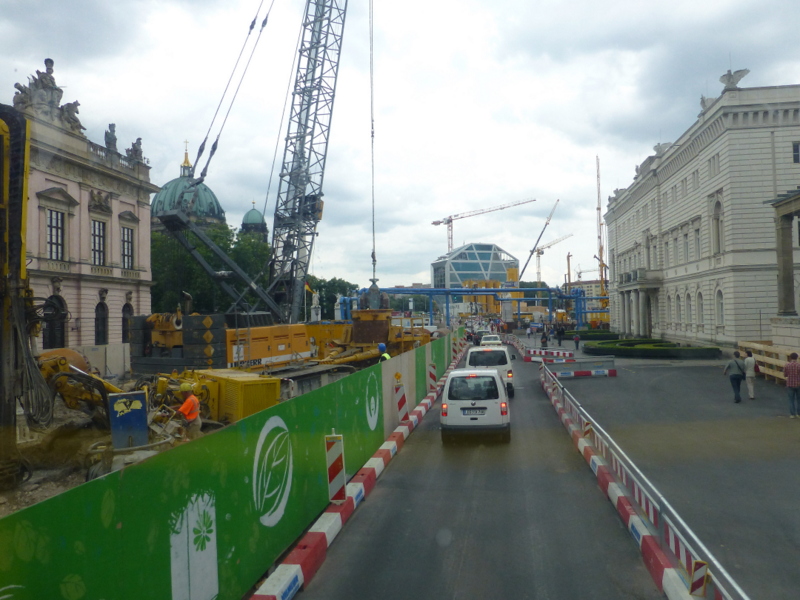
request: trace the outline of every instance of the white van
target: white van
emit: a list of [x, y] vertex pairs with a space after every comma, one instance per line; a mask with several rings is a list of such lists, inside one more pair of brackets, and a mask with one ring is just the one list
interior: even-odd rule
[[506, 384], [507, 394], [509, 398], [514, 398], [513, 371], [510, 361], [516, 358], [514, 355], [510, 354], [506, 346], [480, 346], [469, 349], [466, 359], [466, 368], [475, 369], [492, 369], [497, 370], [501, 378]]
[[510, 424], [509, 405], [502, 380], [496, 370], [474, 369], [457, 369], [450, 373], [444, 387], [441, 408], [440, 420], [442, 443], [447, 442], [453, 433], [500, 433], [504, 442], [510, 442]]

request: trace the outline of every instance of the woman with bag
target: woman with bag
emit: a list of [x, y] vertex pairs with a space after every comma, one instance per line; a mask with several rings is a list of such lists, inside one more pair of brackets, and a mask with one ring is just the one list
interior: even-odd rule
[[741, 359], [738, 351], [734, 351], [734, 357], [725, 367], [723, 371], [723, 375], [728, 375], [734, 392], [734, 403], [741, 403], [740, 389], [742, 381], [745, 379], [745, 371], [746, 369], [744, 363]]
[[750, 400], [754, 400], [754, 384], [757, 366], [751, 350], [746, 351], [747, 356], [744, 360], [745, 370], [745, 379], [747, 386], [749, 398]]

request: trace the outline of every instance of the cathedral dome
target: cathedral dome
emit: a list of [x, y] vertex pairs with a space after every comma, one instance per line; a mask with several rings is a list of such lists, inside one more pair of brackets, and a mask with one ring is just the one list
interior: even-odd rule
[[154, 196], [151, 205], [151, 215], [155, 218], [167, 212], [180, 209], [187, 213], [193, 220], [225, 222], [225, 213], [216, 196], [210, 188], [202, 183], [194, 185], [196, 180], [191, 176], [191, 165], [188, 161], [188, 154], [181, 167], [181, 176], [168, 182], [162, 186], [160, 191]]
[[268, 230], [263, 214], [255, 208], [255, 202], [253, 202], [253, 207], [244, 216], [242, 222], [242, 231], [245, 232], [250, 233], [254, 232], [266, 234]]

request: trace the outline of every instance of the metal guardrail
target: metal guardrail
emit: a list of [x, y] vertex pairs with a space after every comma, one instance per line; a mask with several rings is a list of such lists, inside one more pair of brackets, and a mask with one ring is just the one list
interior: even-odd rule
[[549, 369], [559, 372], [591, 371], [610, 370], [615, 369], [615, 356], [606, 356], [604, 357], [595, 357], [587, 358], [583, 357], [571, 359], [569, 362], [547, 362]]
[[[544, 389], [548, 386], [581, 431], [586, 431], [589, 424], [591, 430], [586, 437], [608, 464], [618, 483], [629, 491], [642, 518], [646, 520], [664, 553], [680, 566], [687, 580], [691, 580], [694, 560], [701, 560], [708, 563], [708, 582], [704, 599], [749, 600], [747, 595], [657, 489], [609, 435], [589, 414], [549, 370], [548, 365], [542, 364], [540, 368], [540, 381]], [[559, 369], [564, 365], [558, 364]]]

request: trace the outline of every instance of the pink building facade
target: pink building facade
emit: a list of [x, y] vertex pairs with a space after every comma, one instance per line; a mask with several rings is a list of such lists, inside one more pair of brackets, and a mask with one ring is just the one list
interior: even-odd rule
[[48, 308], [52, 319], [45, 324], [39, 343], [40, 349], [66, 347], [82, 349], [96, 367], [109, 374], [124, 370], [128, 332], [128, 316], [150, 313], [150, 195], [160, 190], [149, 181], [149, 167], [141, 152], [141, 140], [137, 140], [124, 154], [117, 152], [115, 126], [110, 124], [103, 147], [86, 139], [77, 114], [77, 102], [60, 105], [62, 90], [54, 84], [52, 62], [48, 59], [45, 72], [29, 78], [28, 86], [17, 84], [13, 105], [30, 120], [30, 170], [28, 190], [27, 232], [28, 267], [31, 287], [36, 297], [49, 299]]

